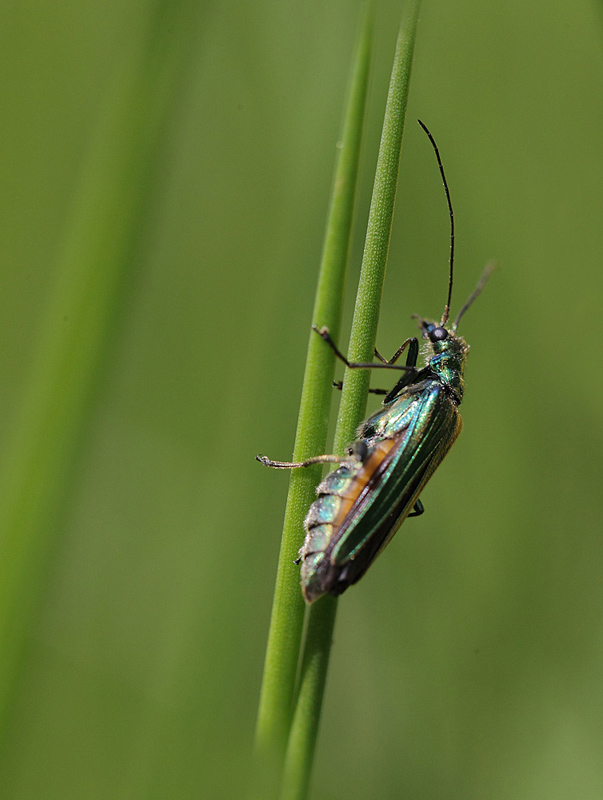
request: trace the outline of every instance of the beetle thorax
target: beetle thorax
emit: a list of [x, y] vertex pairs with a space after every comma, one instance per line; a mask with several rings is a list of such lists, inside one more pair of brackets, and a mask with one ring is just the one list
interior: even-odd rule
[[464, 382], [463, 378], [465, 365], [469, 348], [463, 339], [454, 333], [449, 331], [449, 336], [444, 340], [433, 341], [428, 336], [425, 345], [425, 351], [426, 363], [442, 384], [450, 389], [459, 404], [463, 396]]

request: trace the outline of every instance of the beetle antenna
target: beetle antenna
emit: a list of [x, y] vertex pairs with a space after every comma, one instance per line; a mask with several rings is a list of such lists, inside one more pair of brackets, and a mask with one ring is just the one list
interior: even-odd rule
[[449, 268], [449, 283], [447, 300], [441, 323], [442, 327], [447, 322], [449, 318], [453, 284], [454, 244], [454, 216], [449, 189], [439, 151], [434, 138], [425, 124], [420, 119], [418, 122], [427, 135], [434, 150], [437, 160], [444, 187], [449, 210], [450, 220], [450, 245]]
[[456, 332], [459, 323], [462, 317], [478, 296], [479, 296], [497, 265], [496, 260], [492, 260], [487, 263], [475, 289], [459, 312], [452, 327], [452, 331]]

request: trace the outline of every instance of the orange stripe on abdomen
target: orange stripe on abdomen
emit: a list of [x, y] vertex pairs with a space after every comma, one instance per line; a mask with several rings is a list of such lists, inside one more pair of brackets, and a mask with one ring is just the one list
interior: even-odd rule
[[347, 516], [377, 470], [387, 456], [395, 445], [395, 439], [384, 439], [376, 444], [362, 467], [355, 476], [345, 493], [341, 496], [342, 502], [336, 517], [332, 523], [336, 529], [342, 525]]

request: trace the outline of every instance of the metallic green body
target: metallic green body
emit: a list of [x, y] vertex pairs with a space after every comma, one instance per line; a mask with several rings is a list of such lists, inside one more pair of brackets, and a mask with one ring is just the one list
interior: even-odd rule
[[407, 375], [399, 381], [394, 398], [388, 397], [382, 408], [370, 416], [360, 427], [349, 458], [343, 458], [341, 465], [327, 476], [317, 489], [318, 498], [310, 508], [305, 522], [306, 538], [300, 551], [302, 589], [306, 600], [309, 604], [325, 593], [338, 594], [360, 579], [415, 506], [423, 488], [460, 433], [462, 422], [458, 408], [463, 394], [463, 374], [468, 347], [455, 331], [446, 329], [447, 338], [441, 341], [430, 338], [434, 330], [443, 331], [437, 324], [424, 322], [422, 328], [427, 347], [425, 367]]

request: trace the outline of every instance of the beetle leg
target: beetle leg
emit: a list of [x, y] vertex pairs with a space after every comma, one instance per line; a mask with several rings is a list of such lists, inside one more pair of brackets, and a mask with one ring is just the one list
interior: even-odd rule
[[274, 461], [263, 455], [257, 455], [255, 459], [265, 466], [280, 469], [289, 469], [307, 467], [315, 464], [324, 463], [342, 463], [346, 461], [345, 456], [331, 455], [321, 455], [310, 458], [301, 462], [288, 462]]
[[408, 515], [408, 517], [414, 517], [419, 516], [423, 514], [425, 510], [423, 504], [418, 498], [412, 510]]
[[384, 359], [375, 349], [375, 354], [385, 363], [393, 365], [404, 351], [405, 351], [408, 346], [409, 351], [407, 356], [406, 365], [408, 367], [416, 367], [419, 350], [418, 338], [414, 337], [409, 337], [400, 347], [392, 357], [392, 358], [388, 360]]
[[415, 365], [399, 365], [387, 362], [350, 362], [341, 352], [333, 340], [327, 327], [319, 328], [314, 324], [312, 328], [331, 348], [337, 357], [350, 369], [373, 369], [375, 368], [400, 370], [413, 373], [417, 371]]
[[387, 395], [383, 401], [384, 405], [392, 401], [399, 393], [403, 389], [412, 383], [417, 369], [416, 364], [419, 351], [419, 345], [417, 337], [411, 337], [405, 341], [392, 358], [394, 362], [408, 346], [408, 352], [406, 362], [406, 368], [414, 370], [415, 372], [409, 372], [403, 376]]
[[[369, 388], [368, 392], [377, 395], [387, 395], [389, 392], [389, 390], [374, 388]], [[333, 381], [333, 387], [341, 391], [343, 387], [343, 381]]]

